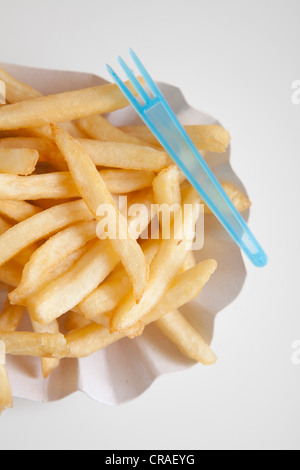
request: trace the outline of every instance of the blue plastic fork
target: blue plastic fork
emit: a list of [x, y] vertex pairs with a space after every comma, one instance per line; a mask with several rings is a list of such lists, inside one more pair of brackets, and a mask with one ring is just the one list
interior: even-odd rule
[[132, 49], [129, 49], [130, 54], [137, 68], [144, 79], [153, 96], [149, 95], [136, 77], [134, 73], [122, 59], [118, 58], [119, 63], [144, 104], [139, 102], [111, 67], [107, 65], [108, 72], [148, 127], [196, 190], [236, 243], [245, 253], [255, 266], [262, 267], [267, 264], [267, 256], [262, 248], [216, 178], [168, 104], [160, 91]]

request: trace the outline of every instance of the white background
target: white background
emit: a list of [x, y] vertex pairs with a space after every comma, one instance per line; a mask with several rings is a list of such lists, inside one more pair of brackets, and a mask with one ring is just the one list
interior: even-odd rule
[[270, 256], [269, 266], [260, 271], [247, 262], [248, 276], [245, 287], [237, 300], [217, 317], [213, 347], [219, 357], [218, 364], [211, 368], [195, 367], [185, 372], [160, 379], [143, 395], [133, 402], [113, 408], [99, 404], [79, 393], [55, 403], [39, 404], [16, 399], [14, 409], [5, 413], [0, 419], [0, 449], [276, 449], [300, 449], [300, 366], [291, 364], [292, 342], [300, 338], [299, 265], [300, 261], [299, 234], [300, 107], [291, 103], [292, 82], [300, 78], [299, 50], [300, 40], [299, 16], [300, 4], [298, 0], [118, 0], [9, 0], [0, 0], [1, 14], [0, 41], [0, 61], [40, 67], [94, 72], [107, 78], [105, 62], [115, 65], [115, 57], [119, 54], [126, 56], [128, 46], [133, 47], [147, 65], [155, 79], [179, 86], [193, 106], [218, 118], [232, 134], [232, 166], [247, 188], [253, 203], [250, 224]]

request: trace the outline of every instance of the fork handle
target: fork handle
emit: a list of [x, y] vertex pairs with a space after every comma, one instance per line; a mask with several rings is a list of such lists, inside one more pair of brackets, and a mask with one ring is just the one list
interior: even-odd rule
[[267, 256], [245, 222], [197, 149], [183, 127], [179, 122], [168, 105], [159, 101], [154, 106], [147, 110], [142, 110], [142, 116], [146, 124], [200, 195], [203, 200], [216, 216], [238, 245], [246, 254], [255, 266], [262, 267], [266, 265], [267, 261]]

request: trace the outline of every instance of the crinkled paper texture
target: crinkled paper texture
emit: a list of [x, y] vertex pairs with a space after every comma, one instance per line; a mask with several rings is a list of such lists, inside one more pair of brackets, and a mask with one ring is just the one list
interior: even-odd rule
[[[40, 359], [27, 357], [7, 357], [8, 370], [14, 396], [37, 401], [52, 401], [60, 399], [76, 391], [81, 391], [90, 397], [104, 404], [115, 405], [134, 399], [146, 390], [156, 379], [162, 375], [181, 371], [195, 364], [181, 355], [177, 348], [153, 325], [149, 325], [142, 336], [133, 340], [124, 339], [84, 359], [65, 359], [49, 378], [44, 380], [41, 374]], [[217, 259], [218, 269], [196, 300], [181, 310], [208, 342], [212, 341], [216, 315], [233, 301], [240, 292], [246, 277], [246, 271], [240, 251], [212, 215], [205, 217], [205, 246], [195, 255], [198, 261], [210, 258]], [[86, 87], [94, 86], [105, 83], [105, 79], [89, 74], [37, 69], [5, 64], [0, 65], [20, 80], [26, 82], [45, 94], [49, 94]], [[173, 86], [161, 83], [159, 85], [171, 106], [183, 124], [220, 124], [216, 119], [191, 107], [186, 101], [181, 91]], [[208, 163], [220, 181], [231, 182], [246, 193], [245, 189], [230, 166], [230, 148], [225, 154], [209, 154]], [[110, 121], [117, 125], [139, 124], [140, 120], [133, 108], [129, 107], [109, 115]], [[6, 292], [1, 292], [1, 303], [5, 300]], [[197, 365], [200, 378], [202, 365]]]

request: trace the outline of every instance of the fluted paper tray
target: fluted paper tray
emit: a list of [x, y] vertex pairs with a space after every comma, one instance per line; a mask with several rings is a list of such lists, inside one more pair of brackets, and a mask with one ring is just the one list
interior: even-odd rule
[[[133, 340], [124, 339], [84, 359], [63, 359], [58, 369], [54, 371], [48, 379], [43, 379], [41, 372], [40, 359], [36, 358], [11, 356], [7, 358], [8, 370], [14, 396], [37, 401], [50, 401], [57, 400], [79, 390], [98, 401], [110, 405], [117, 405], [133, 399], [143, 392], [159, 377], [168, 373], [179, 372], [195, 364], [191, 361], [185, 358], [169, 340], [165, 338], [155, 325], [149, 325], [142, 336]], [[204, 288], [197, 300], [184, 307], [182, 311], [208, 342], [212, 340], [216, 315], [234, 300], [241, 290], [246, 276], [246, 271], [240, 251], [214, 217], [210, 215], [205, 217], [205, 244], [203, 249], [195, 254], [198, 261], [210, 258], [217, 259], [218, 269]], [[107, 83], [104, 79], [90, 74], [38, 69], [6, 64], [0, 64], [4, 68], [18, 79], [29, 84], [44, 94], [49, 94]], [[180, 90], [172, 85], [158, 84], [183, 124], [220, 124], [216, 119], [193, 108], [186, 102]], [[219, 180], [232, 183], [245, 192], [244, 188], [230, 166], [230, 149], [224, 154], [209, 154], [208, 162]], [[115, 125], [127, 125], [140, 123], [138, 116], [130, 106], [122, 110], [111, 114], [109, 118]], [[197, 365], [200, 379], [203, 366]], [[1, 292], [1, 302], [6, 298], [6, 292]], [[221, 356], [223, 351], [215, 351]]]

